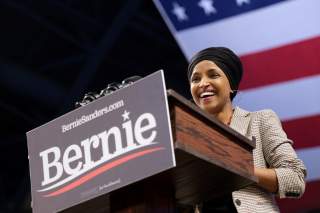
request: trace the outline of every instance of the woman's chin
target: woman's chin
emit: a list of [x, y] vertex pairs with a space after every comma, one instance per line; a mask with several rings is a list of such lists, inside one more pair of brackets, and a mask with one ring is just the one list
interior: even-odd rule
[[206, 104], [201, 104], [201, 108], [205, 111], [212, 114], [213, 113], [217, 111], [217, 106], [213, 103], [204, 103]]

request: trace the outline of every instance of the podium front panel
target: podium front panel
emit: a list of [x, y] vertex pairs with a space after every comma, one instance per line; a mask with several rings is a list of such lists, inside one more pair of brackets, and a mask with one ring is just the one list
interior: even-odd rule
[[170, 121], [163, 72], [159, 71], [128, 86], [62, 116], [27, 133], [30, 170], [33, 212], [37, 213], [56, 212], [98, 197], [168, 169], [175, 166], [175, 162], [171, 132]]

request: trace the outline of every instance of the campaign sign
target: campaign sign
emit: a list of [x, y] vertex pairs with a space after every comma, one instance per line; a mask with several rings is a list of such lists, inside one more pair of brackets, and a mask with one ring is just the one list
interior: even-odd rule
[[27, 133], [30, 170], [33, 213], [57, 212], [138, 181], [175, 166], [175, 162], [166, 92], [163, 71], [159, 71], [113, 93], [68, 113]]

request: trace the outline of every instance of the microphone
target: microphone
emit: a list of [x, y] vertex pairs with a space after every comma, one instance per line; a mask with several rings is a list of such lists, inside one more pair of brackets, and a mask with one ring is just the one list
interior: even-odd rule
[[106, 95], [110, 94], [120, 88], [120, 84], [116, 82], [111, 82], [113, 83], [109, 83], [106, 88], [100, 91], [100, 97], [102, 97]]
[[89, 92], [85, 94], [83, 99], [81, 100], [83, 101], [77, 102], [75, 104], [75, 108], [80, 108], [78, 107], [84, 106], [93, 101], [96, 99], [97, 99], [101, 96], [98, 94], [93, 92]]
[[121, 84], [122, 84], [122, 87], [126, 87], [135, 82], [136, 81], [140, 80], [142, 77], [138, 76], [133, 76], [129, 77], [123, 80]]
[[140, 80], [142, 77], [138, 76], [132, 76], [125, 79], [120, 83], [116, 82], [109, 83], [106, 88], [100, 91], [100, 93], [90, 92], [86, 93], [81, 101], [75, 103], [75, 108], [78, 108], [84, 106], [93, 101], [97, 99], [112, 93], [117, 90], [128, 86], [135, 82], [136, 81]]

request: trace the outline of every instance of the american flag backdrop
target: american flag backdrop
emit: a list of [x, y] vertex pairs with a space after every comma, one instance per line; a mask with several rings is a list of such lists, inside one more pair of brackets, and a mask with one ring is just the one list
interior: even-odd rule
[[289, 137], [294, 140], [294, 146], [299, 156], [307, 166], [308, 171], [306, 192], [300, 200], [279, 200], [280, 209], [284, 212], [307, 212], [314, 208], [320, 210], [320, 80], [320, 0], [153, 0], [156, 5], [187, 59], [200, 50], [210, 46], [225, 46], [231, 48], [240, 56], [244, 66], [244, 74], [239, 93], [234, 102], [245, 109], [250, 110], [258, 110], [266, 108], [271, 108], [278, 114]]

